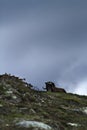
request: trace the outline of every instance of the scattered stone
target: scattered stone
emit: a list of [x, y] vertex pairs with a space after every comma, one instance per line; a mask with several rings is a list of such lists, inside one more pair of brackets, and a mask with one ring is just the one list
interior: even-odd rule
[[1, 105], [0, 103], [0, 107], [3, 107], [2, 103]]
[[17, 99], [17, 96], [13, 95], [12, 98], [13, 99]]
[[41, 101], [43, 104], [45, 102], [42, 98]]
[[30, 111], [30, 113], [35, 114], [36, 114], [35, 110], [31, 108]]
[[85, 108], [82, 108], [82, 112], [86, 114], [87, 114], [87, 107], [83, 107]]
[[67, 123], [68, 125], [76, 127], [80, 126], [82, 126], [76, 123]]
[[6, 124], [6, 127], [10, 126], [8, 125], [10, 124]]
[[9, 90], [5, 92], [8, 94], [12, 94], [14, 92], [10, 90]]

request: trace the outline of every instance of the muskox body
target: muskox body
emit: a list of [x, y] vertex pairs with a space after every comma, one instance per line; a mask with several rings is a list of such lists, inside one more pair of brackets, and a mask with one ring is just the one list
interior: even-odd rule
[[45, 82], [46, 86], [45, 88], [47, 91], [56, 92], [61, 92], [66, 93], [66, 91], [62, 88], [57, 88], [53, 82]]

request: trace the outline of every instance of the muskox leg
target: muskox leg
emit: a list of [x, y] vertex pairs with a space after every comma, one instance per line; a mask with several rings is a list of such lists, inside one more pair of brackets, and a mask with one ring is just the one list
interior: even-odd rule
[[63, 88], [63, 92], [66, 93], [66, 92]]

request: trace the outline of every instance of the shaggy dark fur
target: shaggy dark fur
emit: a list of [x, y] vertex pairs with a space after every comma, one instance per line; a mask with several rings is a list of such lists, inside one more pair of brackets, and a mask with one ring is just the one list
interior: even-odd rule
[[44, 88], [48, 91], [55, 92], [62, 92], [66, 93], [66, 91], [62, 88], [57, 88], [53, 82], [45, 82], [46, 86], [46, 88]]

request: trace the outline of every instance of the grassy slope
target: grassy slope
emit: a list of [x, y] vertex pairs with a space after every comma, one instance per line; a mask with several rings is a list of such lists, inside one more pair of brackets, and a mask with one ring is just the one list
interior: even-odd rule
[[[11, 83], [13, 82], [9, 80], [9, 86], [5, 84], [3, 86], [1, 83], [0, 88], [0, 127], [4, 130], [4, 128], [9, 130], [10, 129], [14, 129], [14, 127], [13, 127], [16, 121], [21, 119], [38, 121], [43, 122], [51, 126], [54, 130], [58, 130], [59, 126], [60, 128], [60, 130], [87, 130], [87, 115], [83, 112], [83, 108], [86, 107], [87, 107], [87, 97], [85, 96], [80, 96], [72, 94], [66, 93], [57, 93], [37, 91], [31, 90], [30, 88], [23, 86], [22, 82], [21, 81], [19, 85], [17, 80], [15, 83], [17, 84]], [[76, 127], [68, 125], [68, 123], [74, 123], [78, 124], [78, 127]], [[12, 94], [5, 93], [7, 92], [9, 88], [13, 91]], [[13, 94], [14, 95], [16, 95], [17, 99], [12, 99]], [[8, 124], [8, 128], [7, 126]]]

